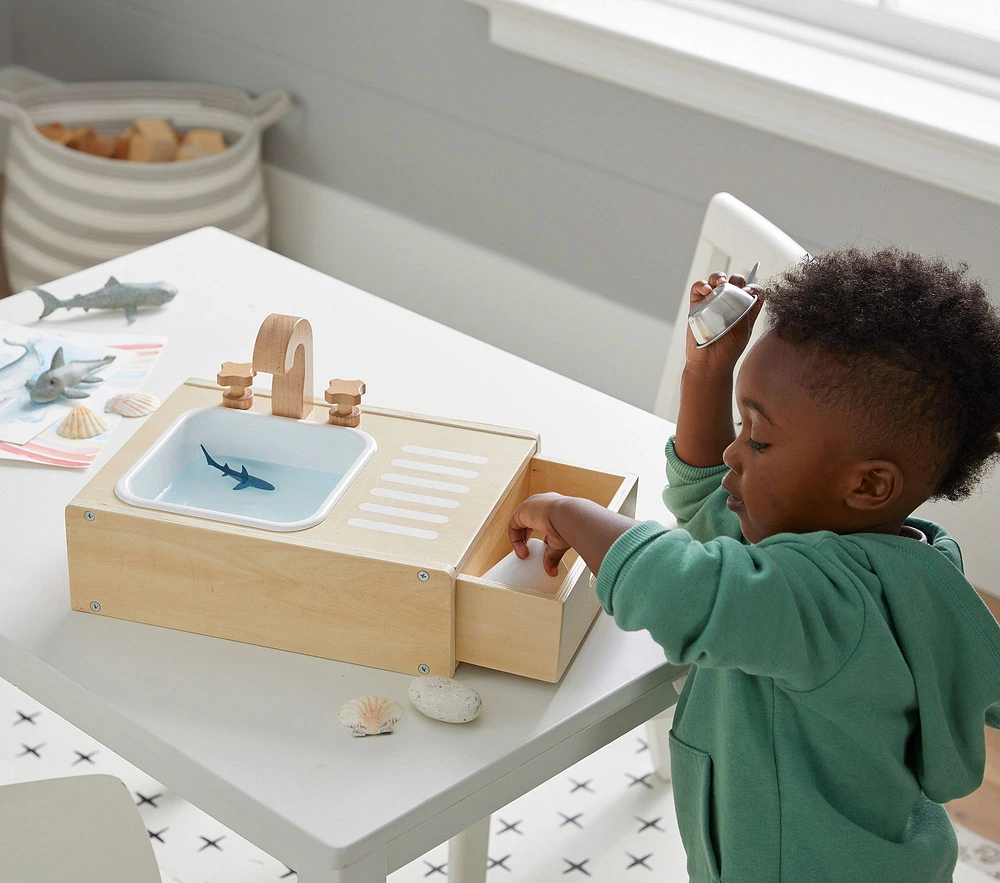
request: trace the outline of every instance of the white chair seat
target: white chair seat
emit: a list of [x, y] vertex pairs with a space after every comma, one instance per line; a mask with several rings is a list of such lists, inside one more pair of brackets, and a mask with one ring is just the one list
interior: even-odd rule
[[77, 883], [160, 883], [161, 877], [146, 828], [129, 791], [119, 779], [106, 775], [89, 775], [0, 786], [0, 881], [12, 883], [55, 883], [62, 880]]

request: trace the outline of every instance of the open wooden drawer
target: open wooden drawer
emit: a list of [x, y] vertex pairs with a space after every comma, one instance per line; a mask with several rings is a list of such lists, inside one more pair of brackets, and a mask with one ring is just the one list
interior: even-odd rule
[[552, 595], [484, 580], [481, 575], [511, 551], [507, 527], [514, 509], [529, 496], [552, 491], [591, 500], [616, 512], [634, 516], [638, 483], [637, 475], [613, 475], [534, 455], [480, 533], [456, 580], [456, 660], [551, 682], [559, 681], [600, 609], [592, 583], [591, 574], [584, 561], [571, 549], [564, 559], [569, 573]]

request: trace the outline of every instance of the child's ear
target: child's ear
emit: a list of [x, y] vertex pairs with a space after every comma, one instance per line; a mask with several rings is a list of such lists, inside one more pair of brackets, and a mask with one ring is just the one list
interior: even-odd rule
[[844, 500], [851, 509], [871, 511], [886, 507], [894, 503], [902, 493], [904, 481], [902, 471], [896, 463], [886, 460], [868, 460], [858, 464], [853, 471], [852, 488]]

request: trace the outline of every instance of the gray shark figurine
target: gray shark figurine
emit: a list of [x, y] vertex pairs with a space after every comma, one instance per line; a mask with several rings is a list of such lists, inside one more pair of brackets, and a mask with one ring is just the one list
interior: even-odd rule
[[89, 392], [74, 388], [81, 383], [94, 384], [102, 382], [102, 378], [96, 377], [94, 373], [115, 360], [115, 356], [109, 355], [100, 360], [75, 360], [65, 364], [62, 346], [54, 353], [49, 370], [45, 371], [34, 381], [28, 380], [25, 384], [29, 390], [31, 400], [38, 403], [50, 402], [61, 396], [78, 399], [89, 397]]
[[167, 303], [173, 299], [177, 292], [176, 288], [164, 282], [142, 283], [122, 283], [112, 276], [102, 288], [90, 293], [77, 295], [63, 302], [42, 288], [31, 289], [42, 298], [44, 309], [39, 319], [44, 318], [59, 308], [71, 309], [81, 308], [85, 311], [92, 309], [123, 309], [129, 324], [135, 321], [138, 306], [157, 306]]

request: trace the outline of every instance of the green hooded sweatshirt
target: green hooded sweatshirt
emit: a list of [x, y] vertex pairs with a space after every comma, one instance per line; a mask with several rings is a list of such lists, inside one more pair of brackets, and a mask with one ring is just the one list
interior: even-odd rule
[[949, 883], [957, 860], [957, 841], [942, 803], [969, 794], [982, 783], [985, 761], [984, 723], [1000, 729], [1000, 627], [963, 574], [959, 546], [939, 525], [916, 518], [906, 520], [929, 540], [875, 533], [782, 533], [752, 545], [745, 540], [720, 483], [727, 467], [695, 468], [676, 458], [672, 438], [667, 447], [666, 504], [678, 518], [678, 530], [645, 521], [616, 540], [600, 568], [596, 591], [603, 606], [625, 630], [647, 629], [673, 663], [693, 664], [677, 705], [670, 747], [676, 813], [692, 883]]

